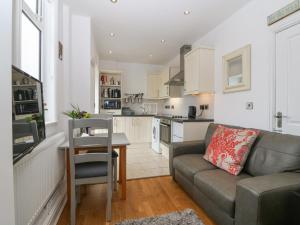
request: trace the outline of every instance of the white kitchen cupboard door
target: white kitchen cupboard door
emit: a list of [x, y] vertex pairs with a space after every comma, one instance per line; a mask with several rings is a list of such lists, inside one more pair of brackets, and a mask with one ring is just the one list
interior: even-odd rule
[[275, 130], [290, 134], [296, 135], [300, 135], [300, 106], [299, 102], [300, 96], [300, 90], [299, 92], [300, 83], [300, 24], [298, 24], [277, 34], [276, 37], [276, 84], [275, 97], [276, 99], [275, 126], [274, 125]]
[[199, 87], [199, 93], [207, 93], [214, 92], [214, 74], [215, 76], [214, 70], [215, 72], [214, 63], [214, 50], [210, 49], [200, 49], [199, 67], [200, 67]]
[[159, 98], [159, 94], [160, 80], [160, 76], [158, 75], [149, 75], [147, 78], [147, 98], [151, 99], [155, 99]]
[[126, 132], [125, 127], [125, 118], [123, 117], [114, 117], [113, 120], [113, 132], [116, 133], [124, 133]]
[[152, 139], [151, 140], [152, 124], [152, 118], [150, 117], [135, 117], [133, 120], [133, 128], [132, 128], [134, 131], [134, 143], [150, 143]]
[[192, 52], [187, 54], [185, 57], [185, 81], [184, 90], [185, 94], [192, 94], [197, 92], [199, 87], [200, 65], [199, 67], [199, 50], [196, 50]]
[[169, 79], [169, 67], [168, 67], [164, 68], [164, 69], [160, 75], [160, 79], [159, 96], [161, 98], [168, 98], [169, 96], [169, 85], [164, 85]]
[[190, 52], [185, 55], [185, 78], [184, 93], [185, 95], [205, 93], [212, 92], [214, 91], [214, 50], [206, 48], [200, 48], [194, 50]]

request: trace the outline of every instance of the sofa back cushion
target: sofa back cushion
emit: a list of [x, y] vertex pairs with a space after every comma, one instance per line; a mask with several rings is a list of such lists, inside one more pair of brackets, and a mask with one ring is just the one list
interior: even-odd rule
[[[253, 176], [257, 176], [283, 172], [288, 171], [300, 170], [300, 137], [296, 136], [275, 133], [261, 130], [260, 133], [252, 147], [244, 168], [245, 172]], [[209, 125], [206, 135], [205, 140], [206, 148], [209, 144], [212, 136], [215, 131], [220, 124], [213, 124], [213, 123]], [[232, 128], [237, 128], [241, 129], [241, 127], [232, 126], [224, 125], [224, 126]]]
[[251, 151], [245, 166], [245, 171], [251, 175], [254, 176], [266, 175], [276, 173], [299, 170], [300, 168], [300, 137], [296, 136], [275, 133], [273, 132], [264, 132], [259, 141], [256, 142]]

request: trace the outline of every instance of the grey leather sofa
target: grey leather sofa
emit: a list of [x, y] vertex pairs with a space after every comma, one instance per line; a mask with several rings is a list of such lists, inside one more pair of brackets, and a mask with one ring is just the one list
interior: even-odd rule
[[262, 131], [254, 144], [252, 148], [244, 169], [239, 176], [234, 176], [222, 170], [217, 168], [202, 158], [213, 134], [218, 124], [211, 124], [208, 128], [205, 140], [193, 142], [173, 143], [170, 147], [170, 172], [176, 182], [180, 184], [185, 191], [192, 197], [218, 225], [300, 225], [300, 137], [289, 135], [285, 135], [266, 131]]

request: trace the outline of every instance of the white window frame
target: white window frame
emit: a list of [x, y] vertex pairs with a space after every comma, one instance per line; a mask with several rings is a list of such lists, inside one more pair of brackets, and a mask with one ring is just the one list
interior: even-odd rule
[[43, 23], [43, 6], [42, 1], [44, 0], [37, 0], [38, 8], [38, 14], [32, 11], [30, 7], [26, 4], [24, 0], [15, 0], [14, 11], [15, 14], [14, 17], [16, 19], [14, 23], [15, 28], [14, 29], [14, 54], [14, 64], [18, 66], [19, 68], [21, 65], [21, 30], [22, 32], [21, 18], [23, 13], [26, 15], [33, 24], [35, 26], [39, 29], [40, 33], [40, 57], [39, 80], [42, 80], [43, 76], [43, 44], [43, 34], [44, 30]]
[[[13, 16], [14, 20], [13, 25], [13, 64], [21, 69], [21, 35], [22, 27], [21, 23], [22, 13], [24, 12], [25, 14], [40, 31], [41, 38], [40, 41], [40, 73], [39, 79], [43, 82], [45, 90], [45, 87], [50, 85], [51, 89], [54, 93], [51, 92], [51, 97], [49, 97], [50, 93], [46, 96], [44, 92], [45, 112], [46, 125], [51, 125], [57, 123], [57, 111], [56, 107], [57, 101], [56, 91], [57, 83], [56, 78], [57, 70], [56, 66], [57, 62], [56, 59], [53, 59], [54, 67], [54, 74], [50, 75], [46, 70], [45, 66], [47, 62], [48, 56], [46, 56], [47, 48], [49, 49], [48, 44], [44, 41], [46, 40], [45, 33], [45, 26], [43, 16], [46, 10], [44, 6], [46, 4], [46, 0], [38, 0], [38, 14], [32, 11], [30, 7], [26, 4], [24, 0], [13, 0]], [[57, 41], [57, 32], [55, 32], [55, 41]], [[46, 113], [52, 114], [47, 119]], [[55, 3], [57, 8], [57, 3], [55, 0], [50, 2]], [[48, 102], [51, 102], [51, 105], [48, 105]], [[57, 20], [55, 23], [57, 24]], [[51, 83], [49, 84], [49, 80]]]

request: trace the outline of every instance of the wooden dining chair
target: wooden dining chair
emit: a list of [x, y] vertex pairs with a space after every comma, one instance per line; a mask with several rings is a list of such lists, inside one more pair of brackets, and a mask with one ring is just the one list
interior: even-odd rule
[[[113, 178], [114, 176], [113, 183], [113, 188], [116, 192], [118, 188], [117, 180], [118, 178], [118, 160], [119, 154], [113, 149], [112, 149], [113, 171]], [[91, 114], [91, 118], [105, 119], [109, 119], [113, 120], [113, 116], [114, 115], [105, 113], [101, 113], [99, 114]], [[99, 148], [99, 152], [106, 151], [105, 147], [103, 148]], [[92, 151], [95, 152], [95, 150]]]
[[[106, 220], [111, 221], [112, 187], [112, 178], [113, 180], [112, 171], [112, 119], [106, 119], [93, 118], [89, 119], [81, 119], [69, 120], [69, 135], [70, 151], [69, 149], [70, 163], [71, 198], [70, 215], [71, 225], [76, 225], [76, 187], [87, 184], [94, 184], [107, 183], [107, 197]], [[74, 131], [86, 127], [97, 129], [107, 129], [107, 133], [94, 136], [80, 136], [74, 135]], [[75, 148], [85, 148], [87, 147], [105, 147], [108, 151], [99, 153], [91, 153], [75, 154]]]

